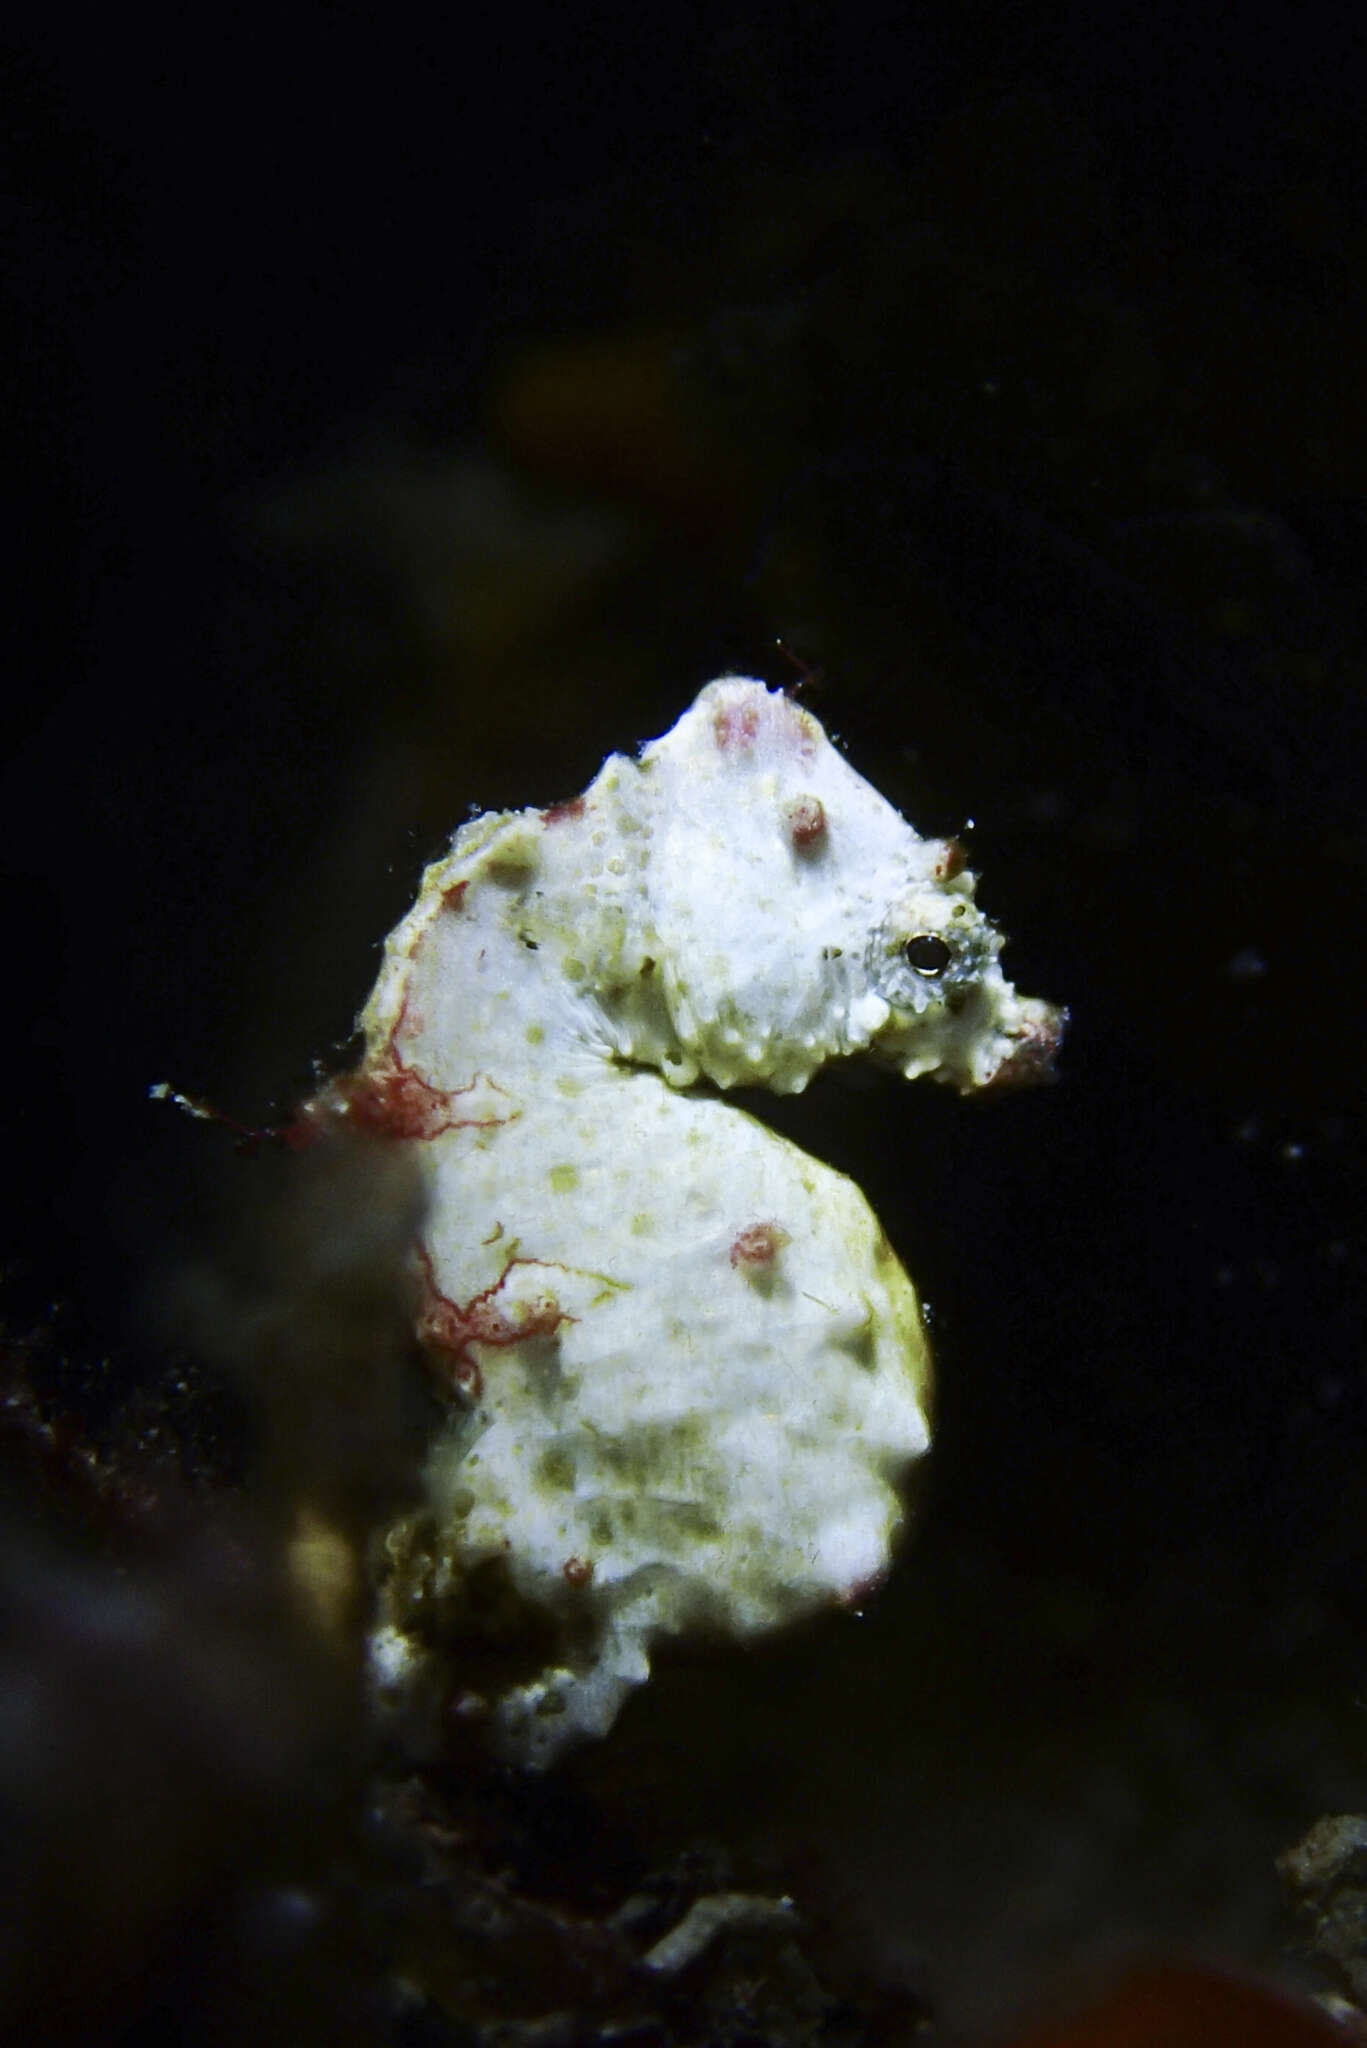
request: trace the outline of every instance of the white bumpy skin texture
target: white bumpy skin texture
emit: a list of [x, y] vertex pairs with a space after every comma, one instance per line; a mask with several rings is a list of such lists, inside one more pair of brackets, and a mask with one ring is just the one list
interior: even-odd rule
[[917, 1297], [858, 1188], [718, 1097], [739, 1083], [797, 1092], [826, 1061], [863, 1053], [909, 1077], [929, 1073], [965, 1092], [1046, 1075], [1062, 1028], [1060, 1012], [1014, 993], [956, 843], [924, 840], [845, 761], [807, 711], [755, 681], [731, 676], [708, 685], [672, 730], [633, 759], [612, 755], [582, 798], [541, 811], [482, 816], [460, 830], [391, 939], [364, 1018], [366, 1058], [330, 1099], [333, 1111], [414, 1150], [426, 1185], [426, 1216], [415, 1252], [421, 1335], [445, 1408], [425, 1466], [426, 1504], [383, 1539], [372, 1667], [379, 1698], [428, 1726], [452, 1715], [485, 1720], [504, 1755], [539, 1767], [573, 1740], [607, 1731], [626, 1692], [647, 1678], [652, 1641], [693, 1627], [745, 1637], [864, 1594], [884, 1571], [903, 1514], [899, 1486], [928, 1443], [929, 1356]]

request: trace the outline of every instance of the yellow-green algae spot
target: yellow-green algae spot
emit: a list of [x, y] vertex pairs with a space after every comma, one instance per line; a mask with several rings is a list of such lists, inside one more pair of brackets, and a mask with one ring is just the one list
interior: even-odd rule
[[549, 1175], [550, 1185], [555, 1193], [568, 1193], [576, 1189], [579, 1184], [579, 1171], [573, 1164], [558, 1164], [551, 1167]]
[[542, 1454], [537, 1467], [537, 1477], [545, 1486], [568, 1492], [575, 1484], [575, 1461], [571, 1450], [561, 1444], [553, 1444]]
[[539, 1045], [544, 1042], [545, 1033], [543, 1026], [537, 1023], [527, 1025], [525, 1033], [526, 1042], [530, 1045]]

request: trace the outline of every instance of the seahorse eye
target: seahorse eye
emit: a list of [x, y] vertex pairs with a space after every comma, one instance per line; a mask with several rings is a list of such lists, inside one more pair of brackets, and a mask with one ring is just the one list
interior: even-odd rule
[[943, 938], [933, 933], [922, 933], [909, 938], [904, 945], [904, 954], [910, 966], [927, 978], [933, 979], [939, 977], [951, 963], [953, 956], [950, 948]]

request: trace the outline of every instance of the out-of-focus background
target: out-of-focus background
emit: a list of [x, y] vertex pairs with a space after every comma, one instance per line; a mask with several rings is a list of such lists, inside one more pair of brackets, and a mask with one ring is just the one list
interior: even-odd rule
[[[1357, 27], [1285, 11], [1206, 24], [1178, 7], [858, 11], [795, 5], [661, 14], [594, 8], [434, 24], [339, 7], [287, 18], [125, 19], [12, 47], [6, 128], [16, 569], [1, 815], [8, 970], [3, 1318], [19, 1450], [7, 1488], [5, 1808], [25, 1817], [13, 1871], [44, 1932], [10, 1960], [39, 2011], [57, 1968], [125, 1959], [133, 2014], [184, 1906], [276, 1846], [265, 1934], [199, 1917], [177, 1997], [223, 1953], [295, 1951], [304, 2007], [330, 1966], [289, 1847], [347, 1803], [355, 1731], [291, 1633], [237, 1522], [202, 1569], [109, 1557], [108, 1503], [144, 1486], [157, 1430], [253, 1514], [253, 1472], [315, 1462], [360, 1519], [371, 1424], [382, 1491], [408, 1424], [329, 1383], [330, 1345], [314, 1343], [307, 1398], [232, 1369], [259, 1290], [277, 1327], [337, 1312], [315, 1238], [293, 1263], [285, 1169], [146, 1098], [164, 1080], [253, 1127], [274, 1123], [343, 1052], [383, 937], [451, 828], [473, 808], [552, 802], [673, 720], [706, 678], [731, 669], [791, 685], [926, 834], [964, 830], [1019, 985], [1072, 1007], [1058, 1087], [987, 1106], [840, 1075], [762, 1114], [861, 1182], [931, 1304], [941, 1383], [939, 1438], [915, 1539], [871, 1608], [746, 1657], [680, 1654], [555, 1789], [595, 1831], [663, 1864], [705, 1835], [839, 1929], [869, 1981], [902, 1986], [968, 2039], [1089, 1960], [1168, 1943], [1304, 1983], [1273, 1861], [1318, 1815], [1367, 1803], [1364, 935], [1367, 930], [1367, 651], [1363, 613], [1367, 202]], [[130, 1905], [106, 1882], [136, 1841]], [[224, 1302], [222, 1343], [202, 1342], [205, 1299]]]

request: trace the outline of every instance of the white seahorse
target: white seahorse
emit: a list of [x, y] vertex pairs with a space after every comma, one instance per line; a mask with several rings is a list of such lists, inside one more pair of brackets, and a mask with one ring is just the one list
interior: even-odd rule
[[[1063, 1013], [1016, 994], [997, 964], [1003, 940], [981, 914], [957, 843], [924, 840], [848, 765], [807, 711], [756, 681], [729, 676], [707, 686], [673, 729], [633, 759], [612, 755], [582, 798], [544, 810], [482, 816], [460, 830], [395, 932], [364, 1016], [366, 1057], [332, 1099], [340, 1114], [414, 1148], [428, 1193], [419, 1246], [420, 1332], [448, 1407], [426, 1460], [427, 1507], [388, 1532], [372, 1661], [381, 1697], [488, 1717], [504, 1753], [539, 1766], [571, 1740], [608, 1729], [626, 1692], [647, 1677], [652, 1639], [696, 1626], [747, 1636], [863, 1593], [883, 1574], [903, 1511], [899, 1485], [928, 1444], [929, 1355], [916, 1293], [857, 1187], [772, 1133], [717, 1093], [740, 1083], [797, 1092], [826, 1061], [864, 1053], [909, 1077], [928, 1073], [965, 1091], [1036, 1079], [1049, 1071]], [[488, 1644], [526, 1642], [501, 1663]]]

